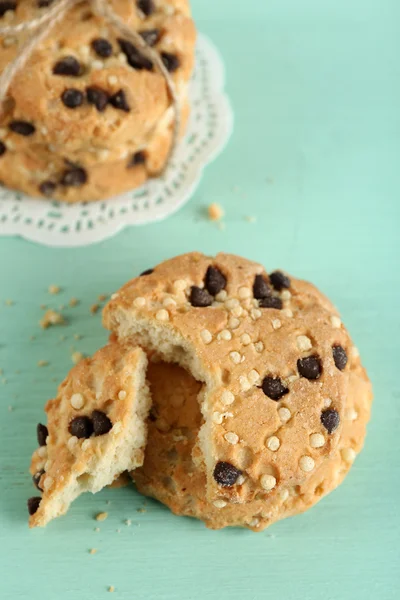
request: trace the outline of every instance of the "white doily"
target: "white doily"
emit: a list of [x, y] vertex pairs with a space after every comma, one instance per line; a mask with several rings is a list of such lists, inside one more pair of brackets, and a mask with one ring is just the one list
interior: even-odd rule
[[225, 79], [223, 62], [218, 50], [206, 36], [199, 34], [196, 52], [196, 66], [190, 89], [191, 113], [185, 138], [181, 141], [172, 162], [162, 177], [148, 181], [140, 188], [105, 201], [68, 205], [63, 203], [30, 198], [25, 195], [6, 188], [0, 188], [0, 235], [19, 235], [29, 240], [50, 246], [82, 246], [101, 241], [115, 234], [127, 225], [140, 225], [163, 219], [177, 210], [190, 198], [198, 184], [204, 167], [221, 151], [231, 134], [233, 123], [233, 113], [228, 99], [224, 92]]

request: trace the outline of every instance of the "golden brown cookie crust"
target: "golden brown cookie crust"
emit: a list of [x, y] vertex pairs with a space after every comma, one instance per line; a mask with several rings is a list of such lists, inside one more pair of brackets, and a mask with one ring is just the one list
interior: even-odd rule
[[[57, 396], [46, 404], [47, 422], [47, 438], [39, 440], [40, 446], [33, 454], [30, 471], [38, 488], [43, 494], [36, 512], [30, 516], [29, 523], [31, 527], [46, 525], [50, 520], [66, 512], [71, 502], [83, 491], [97, 492], [103, 487], [110, 484], [127, 469], [133, 469], [142, 464], [146, 439], [146, 428], [144, 423], [150, 407], [150, 396], [145, 381], [147, 362], [144, 352], [140, 349], [126, 349], [117, 344], [109, 344], [94, 354], [93, 358], [86, 358], [76, 365], [59, 387]], [[42, 427], [41, 438], [46, 435], [46, 430]]]
[[[290, 490], [306, 490], [323, 467], [337, 458], [346, 421], [345, 415], [352, 407], [348, 398], [354, 388], [360, 392], [360, 437], [355, 436], [350, 451], [356, 452], [362, 442], [371, 396], [369, 383], [350, 338], [332, 304], [311, 284], [290, 277], [288, 285], [280, 288], [275, 276], [268, 276], [261, 265], [232, 255], [220, 254], [213, 258], [197, 253], [190, 253], [162, 263], [151, 273], [132, 280], [115, 295], [104, 311], [104, 324], [125, 342], [141, 345], [157, 352], [165, 360], [179, 363], [206, 385], [200, 405], [204, 421], [193, 452], [197, 464], [205, 469], [207, 502], [246, 508], [249, 503], [260, 501], [266, 505], [277, 506]], [[218, 293], [213, 293], [209, 306], [193, 306], [193, 286], [205, 291], [205, 278], [210, 267], [224, 276], [225, 284]], [[213, 475], [219, 462], [231, 465], [245, 477], [244, 483], [222, 486]], [[281, 308], [265, 308], [264, 298], [255, 298], [255, 278], [261, 275], [269, 287], [267, 306], [271, 304]], [[285, 392], [274, 400], [263, 390], [266, 378], [278, 379]], [[304, 359], [311, 358], [321, 371], [316, 379], [304, 377]], [[347, 362], [342, 370], [335, 364], [334, 351], [338, 346], [346, 353]], [[333, 411], [334, 427], [329, 432], [322, 420], [324, 411]], [[252, 516], [260, 520], [254, 527], [266, 526], [259, 516]], [[298, 512], [300, 502], [297, 498], [293, 511]]]

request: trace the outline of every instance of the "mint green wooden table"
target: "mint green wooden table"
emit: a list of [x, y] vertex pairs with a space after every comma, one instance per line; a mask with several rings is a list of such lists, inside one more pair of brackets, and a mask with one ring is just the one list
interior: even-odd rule
[[[0, 597], [6, 600], [96, 600], [107, 596], [107, 586], [115, 585], [115, 598], [142, 600], [259, 600], [270, 597], [285, 600], [396, 600], [400, 597], [399, 550], [400, 441], [399, 320], [400, 131], [399, 38], [400, 6], [397, 0], [276, 0], [245, 2], [226, 0], [194, 0], [194, 10], [200, 28], [218, 43], [226, 59], [229, 91], [236, 115], [235, 134], [224, 154], [207, 169], [201, 185], [189, 205], [164, 223], [126, 230], [113, 239], [85, 249], [53, 250], [14, 239], [0, 239], [0, 467]], [[27, 530], [25, 500], [33, 492], [27, 469], [44, 401], [54, 394], [57, 383], [71, 366], [72, 349], [90, 353], [106, 340], [98, 315], [91, 316], [89, 309], [101, 293], [111, 292], [133, 275], [167, 257], [194, 249], [212, 253], [222, 250], [239, 253], [263, 262], [269, 269], [280, 266], [315, 283], [334, 300], [357, 343], [374, 384], [375, 403], [366, 446], [345, 483], [309, 513], [278, 524], [260, 534], [240, 530], [208, 531], [200, 522], [172, 516], [168, 510], [149, 500], [141, 513], [144, 500], [131, 489], [110, 490], [78, 499], [68, 515], [43, 530]], [[65, 309], [70, 326], [43, 331], [38, 327], [42, 303], [57, 307], [75, 296], [81, 301], [78, 307]], [[216, 200], [226, 209], [226, 229], [221, 231], [204, 217], [205, 206]], [[65, 290], [59, 296], [49, 296], [46, 288], [56, 282]], [[104, 509], [110, 516], [99, 524], [92, 517]], [[245, 221], [247, 215], [256, 217], [255, 224]], [[40, 369], [37, 364], [41, 359], [50, 363]]]

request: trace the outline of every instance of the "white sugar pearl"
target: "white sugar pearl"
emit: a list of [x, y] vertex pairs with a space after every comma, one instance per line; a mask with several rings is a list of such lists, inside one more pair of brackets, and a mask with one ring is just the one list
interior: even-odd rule
[[239, 440], [239, 438], [237, 434], [233, 432], [227, 432], [224, 436], [225, 440], [229, 443], [233, 445], [237, 444]]
[[90, 439], [85, 439], [83, 442], [81, 447], [83, 451], [84, 451], [88, 450], [91, 444], [91, 443]]
[[296, 342], [297, 342], [297, 346], [300, 351], [307, 351], [311, 349], [312, 347], [312, 343], [311, 341], [308, 337], [304, 335], [300, 335], [299, 337], [298, 335]]
[[299, 465], [302, 471], [306, 472], [310, 472], [314, 469], [315, 465], [315, 462], [313, 458], [309, 456], [302, 456], [299, 461]]
[[230, 341], [232, 338], [231, 332], [229, 330], [225, 329], [226, 330], [222, 330], [218, 335], [218, 339], [221, 339], [225, 341]]
[[258, 527], [260, 523], [260, 519], [255, 517], [249, 522], [249, 526], [252, 527]]
[[47, 450], [46, 446], [41, 446], [37, 451], [38, 456], [41, 458], [46, 458], [47, 456]]
[[292, 296], [290, 291], [286, 289], [281, 291], [281, 296], [282, 300], [286, 300], [284, 301], [290, 300], [291, 296]]
[[227, 504], [227, 502], [221, 499], [218, 499], [214, 501], [213, 504], [216, 508], [220, 509], [224, 508]]
[[214, 423], [218, 424], [222, 424], [223, 420], [223, 418], [222, 414], [216, 411], [215, 411], [212, 416], [212, 419]]
[[231, 310], [237, 306], [239, 305], [239, 301], [235, 298], [231, 298], [225, 301], [225, 306], [227, 310]]
[[240, 340], [243, 345], [249, 345], [251, 343], [251, 339], [249, 335], [250, 334], [245, 333], [241, 336]]
[[52, 486], [54, 482], [54, 480], [51, 476], [47, 475], [44, 480], [43, 487], [45, 491], [49, 490]]
[[78, 442], [78, 438], [76, 436], [72, 436], [68, 439], [67, 444], [67, 445], [70, 451], [71, 451], [74, 449]]
[[263, 342], [259, 341], [254, 344], [254, 347], [257, 352], [260, 353], [264, 350], [264, 346]]
[[331, 323], [331, 324], [333, 328], [340, 328], [341, 326], [341, 320], [338, 316], [334, 315], [330, 317]]
[[163, 306], [166, 308], [170, 307], [171, 308], [176, 306], [176, 302], [173, 298], [169, 297], [168, 297], [163, 300]]
[[223, 302], [225, 301], [227, 297], [227, 293], [225, 290], [221, 290], [215, 297], [215, 299], [219, 302]]
[[278, 413], [280, 420], [284, 423], [286, 423], [291, 417], [291, 413], [289, 409], [285, 407], [281, 407], [280, 409], [279, 407]]
[[169, 315], [168, 311], [164, 309], [160, 309], [156, 314], [156, 319], [159, 321], [165, 322], [169, 320]]
[[225, 405], [230, 405], [234, 402], [235, 398], [232, 392], [228, 391], [229, 390], [224, 390], [221, 396], [221, 402]]
[[240, 299], [245, 299], [250, 297], [251, 296], [251, 292], [250, 288], [245, 287], [241, 287], [238, 291], [238, 295]]
[[118, 399], [122, 401], [126, 399], [127, 395], [127, 392], [124, 390], [120, 390], [118, 394]]
[[353, 421], [357, 419], [358, 418], [358, 414], [356, 410], [353, 408], [351, 408], [347, 410], [345, 414], [345, 419], [351, 421]]
[[293, 313], [292, 310], [286, 308], [281, 310], [282, 315], [286, 316], [287, 318], [291, 318], [293, 317]]
[[182, 292], [186, 289], [188, 284], [187, 283], [185, 280], [179, 279], [181, 280], [176, 280], [173, 285], [176, 292]]
[[289, 491], [286, 489], [282, 489], [280, 493], [280, 498], [282, 502], [284, 502], [288, 499], [289, 495]]
[[212, 335], [209, 330], [205, 329], [203, 330], [202, 330], [200, 334], [202, 341], [206, 344], [207, 344], [211, 343], [212, 339]]
[[313, 448], [320, 448], [324, 446], [325, 444], [325, 439], [323, 435], [319, 433], [314, 433], [310, 435], [310, 446]]
[[232, 351], [229, 356], [234, 364], [239, 364], [241, 361], [241, 356], [238, 352]]
[[271, 475], [265, 474], [261, 476], [260, 480], [261, 486], [264, 490], [269, 491], [271, 491], [276, 485], [276, 478]]
[[260, 377], [260, 376], [257, 370], [254, 369], [250, 371], [247, 377], [250, 383], [250, 384], [254, 385], [255, 384], [259, 381]]
[[134, 301], [133, 303], [136, 308], [141, 308], [145, 306], [146, 305], [146, 301], [144, 297], [137, 297]]
[[359, 357], [360, 355], [359, 351], [357, 347], [353, 346], [350, 351], [350, 353], [351, 357], [355, 359]]
[[276, 319], [272, 320], [272, 326], [274, 330], [278, 330], [282, 325], [281, 321], [279, 319]]
[[76, 393], [72, 395], [70, 401], [72, 407], [77, 410], [81, 409], [84, 405], [84, 401], [83, 397], [80, 393]]
[[260, 317], [261, 319], [262, 313], [260, 309], [255, 308], [250, 311], [250, 315], [253, 321], [254, 320], [258, 320]]
[[237, 329], [240, 325], [240, 320], [237, 318], [233, 317], [231, 318], [230, 318], [228, 322], [228, 326], [233, 330]]
[[356, 457], [356, 452], [351, 448], [345, 448], [341, 450], [341, 455], [342, 457], [346, 462], [350, 463], [354, 461]]
[[272, 436], [267, 439], [267, 446], [270, 450], [275, 452], [276, 451], [279, 449], [280, 445], [280, 441], [278, 437], [276, 436]]
[[241, 391], [245, 392], [251, 389], [251, 385], [247, 377], [245, 376], [240, 376], [239, 378], [239, 382], [241, 390]]

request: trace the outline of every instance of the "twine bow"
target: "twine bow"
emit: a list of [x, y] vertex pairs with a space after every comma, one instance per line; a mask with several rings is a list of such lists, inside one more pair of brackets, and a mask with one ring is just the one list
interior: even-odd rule
[[[22, 69], [36, 48], [49, 34], [54, 26], [62, 20], [68, 11], [83, 1], [81, 0], [57, 0], [40, 17], [14, 25], [0, 27], [0, 36], [17, 35], [24, 32], [33, 32], [21, 48], [15, 59], [7, 65], [0, 77], [0, 106], [2, 106], [14, 76]], [[174, 116], [174, 120], [171, 145], [166, 159], [165, 166], [169, 163], [176, 148], [180, 130], [180, 104], [173, 80], [158, 53], [148, 45], [138, 33], [127, 26], [108, 4], [106, 0], [85, 0], [90, 2], [95, 13], [104, 19], [124, 37], [138, 47], [144, 56], [152, 61], [164, 78], [171, 100]]]

